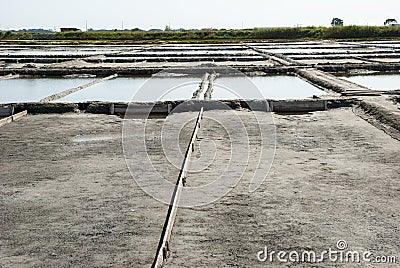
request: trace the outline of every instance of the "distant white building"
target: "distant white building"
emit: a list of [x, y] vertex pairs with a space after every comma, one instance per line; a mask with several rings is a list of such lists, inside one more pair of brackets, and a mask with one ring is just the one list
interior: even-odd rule
[[386, 26], [400, 26], [400, 25], [397, 21], [396, 19], [387, 19], [384, 24]]

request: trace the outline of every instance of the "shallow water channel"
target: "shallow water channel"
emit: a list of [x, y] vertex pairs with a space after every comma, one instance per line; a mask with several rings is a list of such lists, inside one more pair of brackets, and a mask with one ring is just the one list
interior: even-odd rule
[[[164, 77], [155, 76], [151, 77], [120, 77], [110, 80], [104, 81], [78, 91], [53, 102], [65, 102], [74, 103], [95, 101], [114, 102], [147, 102], [162, 101], [185, 100], [191, 99], [195, 91], [199, 89], [201, 77], [188, 77], [184, 76], [172, 77]], [[294, 76], [281, 75], [279, 76], [245, 77], [219, 77], [215, 80], [212, 95], [212, 99], [218, 100], [245, 99], [302, 99], [311, 97], [314, 95], [322, 95], [327, 93]], [[94, 80], [94, 78], [20, 78], [22, 79], [0, 80], [0, 103], [29, 102], [37, 102], [46, 97], [66, 90], [84, 85]], [[205, 89], [209, 86], [207, 82]]]

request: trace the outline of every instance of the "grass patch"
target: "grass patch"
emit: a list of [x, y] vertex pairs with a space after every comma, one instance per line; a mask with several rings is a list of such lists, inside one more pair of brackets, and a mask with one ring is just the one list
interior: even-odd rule
[[324, 27], [270, 28], [243, 30], [205, 30], [171, 31], [156, 32], [134, 31], [75, 32], [51, 33], [33, 33], [27, 32], [19, 33], [9, 32], [0, 32], [0, 40], [25, 40], [72, 41], [98, 42], [105, 41], [106, 44], [110, 41], [132, 43], [180, 42], [206, 43], [207, 42], [238, 42], [242, 41], [299, 40], [344, 39], [359, 40], [400, 39], [400, 27], [378, 26], [338, 26], [334, 27]]

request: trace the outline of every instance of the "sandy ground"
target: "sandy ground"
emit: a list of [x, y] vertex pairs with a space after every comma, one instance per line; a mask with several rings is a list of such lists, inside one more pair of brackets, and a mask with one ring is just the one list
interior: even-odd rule
[[300, 63], [309, 65], [320, 64], [343, 64], [347, 63], [356, 64], [366, 63], [366, 62], [361, 60], [349, 58], [350, 59], [312, 59], [300, 60], [296, 60], [296, 58], [294, 58], [292, 59]]
[[[197, 62], [148, 62], [124, 63], [89, 63], [82, 60], [75, 60], [59, 63], [50, 64], [36, 63], [33, 64], [38, 68], [50, 68], [48, 69], [57, 68], [134, 68], [161, 68], [186, 67], [192, 67], [200, 64]], [[269, 67], [276, 66], [276, 64], [266, 59], [261, 61], [229, 61], [219, 62], [216, 64], [223, 66], [230, 66], [234, 67], [247, 66], [267, 66]], [[15, 69], [23, 68], [27, 65], [24, 63], [14, 63], [10, 64], [7, 64], [6, 68], [17, 68]], [[209, 61], [202, 61], [201, 64], [211, 64], [215, 62]]]
[[385, 63], [396, 63], [400, 62], [400, 58], [372, 58], [372, 60], [374, 60]]
[[[270, 174], [260, 188], [254, 193], [248, 193], [249, 177], [254, 170], [246, 168], [245, 177], [230, 193], [210, 205], [189, 209], [180, 208], [172, 236], [170, 257], [166, 267], [253, 267], [257, 266], [278, 267], [311, 267], [309, 263], [296, 265], [257, 262], [257, 253], [266, 246], [274, 250], [310, 250], [321, 251], [335, 246], [338, 239], [346, 240], [351, 250], [370, 250], [376, 255], [395, 255], [399, 258], [400, 184], [399, 177], [400, 143], [353, 114], [351, 109], [338, 109], [325, 112], [300, 115], [274, 115], [277, 134], [277, 150]], [[124, 160], [121, 142], [122, 120], [115, 116], [74, 114], [60, 115], [31, 115], [0, 129], [1, 198], [0, 203], [0, 267], [149, 267], [153, 259], [167, 208], [144, 193], [134, 182]], [[205, 119], [198, 138], [214, 140], [218, 153], [206, 176], [194, 173], [188, 179], [188, 183], [208, 182], [210, 174], [217, 174], [226, 163], [225, 159], [230, 152], [228, 137], [215, 121]], [[148, 120], [148, 146], [152, 162], [172, 180], [178, 172], [162, 155], [159, 145], [160, 131], [165, 120]], [[257, 153], [260, 141], [249, 112], [239, 111], [239, 115], [249, 128], [250, 154]], [[186, 125], [180, 135], [182, 149], [190, 133], [191, 127]], [[332, 263], [325, 263], [317, 267], [337, 267]], [[373, 264], [364, 263], [356, 267], [377, 267]], [[199, 157], [201, 147], [197, 147], [193, 157]], [[145, 175], [149, 167], [138, 165]], [[132, 124], [139, 126], [145, 122], [138, 120]], [[384, 265], [379, 267], [396, 267], [396, 265]], [[207, 147], [200, 153], [207, 155]], [[353, 263], [342, 267], [355, 267]], [[136, 163], [143, 163], [139, 157]], [[133, 142], [136, 134], [131, 136]]]
[[[121, 142], [122, 122], [118, 117], [101, 115], [81, 115], [72, 114], [63, 116], [55, 115], [42, 115], [28, 116], [15, 123], [2, 127], [0, 133], [1, 175], [0, 267], [129, 267], [150, 266], [164, 222], [167, 206], [154, 200], [137, 187], [126, 166], [122, 152]], [[153, 120], [147, 124], [155, 127], [162, 121]], [[164, 171], [168, 173], [168, 166], [164, 166]], [[142, 124], [141, 119], [135, 124]], [[143, 171], [149, 167], [142, 166]]]
[[[338, 240], [346, 240], [351, 250], [370, 250], [376, 255], [394, 255], [399, 257], [399, 213], [400, 169], [397, 163], [400, 159], [399, 155], [400, 143], [354, 115], [350, 109], [300, 115], [275, 115], [277, 130], [277, 149], [275, 159], [270, 174], [260, 189], [253, 193], [248, 192], [248, 180], [242, 180], [234, 190], [220, 200], [207, 206], [193, 209], [180, 209], [173, 233], [171, 245], [172, 253], [166, 267], [263, 267], [311, 267], [311, 264], [292, 265], [279, 263], [259, 263], [256, 254], [267, 246], [271, 250], [299, 251], [312, 250], [318, 252], [334, 248]], [[373, 264], [363, 263], [359, 266], [355, 264], [345, 264], [341, 267], [377, 267]], [[337, 264], [326, 262], [317, 267], [337, 267]], [[208, 180], [207, 176], [200, 175], [187, 180]], [[222, 136], [215, 131], [208, 135], [215, 139]], [[202, 131], [207, 131], [208, 126], [204, 125]], [[388, 265], [383, 267], [397, 267]]]

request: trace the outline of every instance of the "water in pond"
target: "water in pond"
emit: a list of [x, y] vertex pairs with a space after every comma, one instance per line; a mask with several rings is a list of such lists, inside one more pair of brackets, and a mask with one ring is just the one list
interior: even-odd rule
[[0, 80], [0, 103], [28, 102], [37, 102], [44, 98], [57, 93], [91, 82], [94, 79], [86, 79], [76, 78], [72, 79], [62, 78], [33, 78], [29, 79], [20, 79]]
[[23, 51], [4, 52], [0, 52], [1, 57], [2, 56], [15, 55], [23, 57], [32, 56], [55, 56], [53, 57], [60, 56], [85, 56], [85, 55], [89, 56], [107, 54], [112, 53], [116, 53], [112, 51], [85, 51], [75, 50], [61, 51], [33, 50], [21, 50]]
[[346, 77], [342, 77], [342, 78], [357, 84], [364, 86], [373, 90], [400, 90], [400, 74], [393, 74], [389, 75], [361, 75]]
[[121, 102], [130, 102], [128, 101], [141, 102], [163, 101], [172, 100], [182, 100], [191, 99], [193, 92], [198, 89], [201, 78], [191, 77], [168, 77], [164, 78], [160, 77], [152, 77], [151, 79], [144, 77], [133, 77], [125, 78], [121, 77], [103, 82], [69, 95], [57, 101], [58, 102], [75, 102], [98, 101]]
[[320, 54], [338, 54], [359, 53], [365, 53], [372, 52], [377, 53], [386, 52], [389, 50], [387, 49], [381, 49], [369, 48], [364, 48], [351, 49], [345, 48], [335, 48], [331, 49], [319, 48], [304, 48], [300, 49], [296, 48], [292, 48], [272, 49], [263, 49], [264, 51], [272, 53], [285, 54], [302, 54], [300, 55], [307, 54], [317, 53]]
[[251, 50], [242, 49], [244, 50], [223, 50], [219, 51], [205, 50], [198, 50], [176, 51], [147, 51], [138, 53], [134, 53], [145, 56], [150, 55], [157, 55], [161, 57], [178, 55], [198, 55], [211, 56], [216, 54], [219, 55], [223, 54], [224, 55], [253, 55], [257, 55], [258, 54]]
[[103, 47], [99, 46], [95, 47], [67, 47], [63, 46], [47, 47], [43, 47], [40, 46], [36, 47], [32, 47], [28, 48], [18, 47], [12, 48], [14, 47], [0, 47], [0, 56], [14, 55], [23, 56], [63, 56], [68, 55], [75, 56], [88, 55], [88, 56], [92, 55], [116, 53], [122, 51], [128, 51], [135, 50], [137, 47], [109, 47], [105, 46]]
[[[192, 98], [193, 94], [199, 87], [201, 77], [159, 77], [155, 76], [150, 79], [147, 77], [121, 77], [103, 82], [81, 90], [54, 102], [83, 102], [96, 101], [119, 102], [146, 102], [176, 100], [187, 100]], [[313, 95], [323, 95], [325, 93], [300, 79], [293, 76], [269, 76], [267, 77], [252, 77], [248, 78], [232, 77], [221, 77], [216, 80], [214, 88], [213, 99], [301, 99], [309, 97]], [[33, 78], [31, 79], [22, 79], [0, 80], [0, 103], [27, 102], [36, 102], [44, 98], [57, 93], [86, 84], [94, 80], [90, 79], [74, 78], [75, 79], [60, 78]]]
[[226, 77], [218, 78], [215, 82], [213, 97], [211, 98], [218, 100], [243, 99], [274, 99], [278, 100], [293, 99], [302, 99], [311, 97], [315, 95], [319, 96], [327, 94], [325, 92], [294, 76], [268, 76], [266, 77], [251, 77], [247, 78], [243, 77]]

